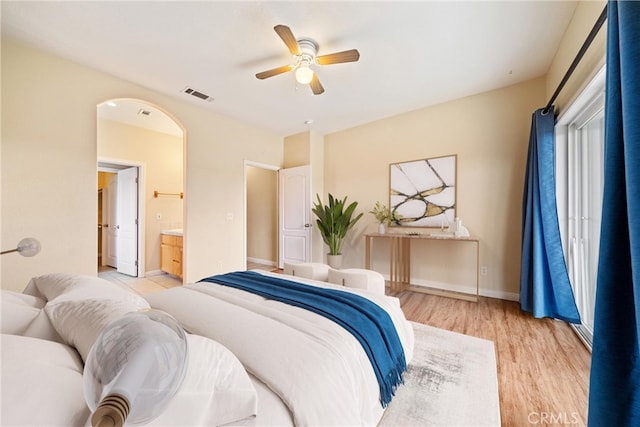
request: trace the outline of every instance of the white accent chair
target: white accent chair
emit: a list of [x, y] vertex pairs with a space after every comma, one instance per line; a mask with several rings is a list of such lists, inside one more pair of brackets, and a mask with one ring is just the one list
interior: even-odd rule
[[342, 285], [347, 287], [365, 289], [383, 295], [385, 294], [385, 281], [383, 276], [379, 273], [375, 271], [363, 269], [351, 268], [353, 269], [330, 269], [328, 273], [328, 282], [335, 284]]
[[290, 263], [284, 262], [284, 274], [299, 277], [326, 282], [328, 279], [328, 275], [330, 268], [328, 265], [320, 263]]

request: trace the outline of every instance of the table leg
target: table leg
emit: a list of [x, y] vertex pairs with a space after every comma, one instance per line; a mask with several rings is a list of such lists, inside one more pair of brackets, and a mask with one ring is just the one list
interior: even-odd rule
[[365, 260], [365, 261], [365, 268], [368, 270], [372, 269], [371, 268], [371, 259], [370, 261], [371, 253], [371, 236], [366, 236]]
[[479, 299], [479, 285], [480, 269], [479, 248], [480, 242], [476, 240], [476, 303]]
[[411, 279], [410, 274], [410, 270], [411, 268], [410, 263], [411, 253], [410, 255], [411, 247], [411, 239], [407, 238], [403, 239], [402, 261], [403, 269], [404, 269], [402, 282], [403, 282], [403, 288], [409, 287]]
[[409, 239], [401, 237], [392, 237], [390, 244], [390, 286], [393, 291], [402, 291], [408, 287], [410, 279], [409, 276], [410, 269], [409, 258]]
[[395, 258], [396, 256], [396, 238], [391, 236], [390, 241], [390, 265], [389, 270], [390, 288], [395, 291], [397, 282], [396, 271], [395, 272], [396, 266]]

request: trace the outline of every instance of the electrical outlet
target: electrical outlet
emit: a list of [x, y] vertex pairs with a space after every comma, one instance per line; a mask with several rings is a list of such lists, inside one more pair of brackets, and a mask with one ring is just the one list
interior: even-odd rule
[[234, 218], [234, 214], [232, 212], [228, 212], [226, 215], [226, 220], [228, 221], [232, 221]]
[[488, 274], [488, 267], [484, 266], [481, 266], [480, 269], [480, 275], [485, 276]]

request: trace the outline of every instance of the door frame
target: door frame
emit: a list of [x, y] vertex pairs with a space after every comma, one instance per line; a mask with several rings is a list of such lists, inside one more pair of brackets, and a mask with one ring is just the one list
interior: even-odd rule
[[98, 190], [98, 200], [99, 208], [98, 212], [101, 214], [98, 219], [99, 240], [98, 251], [98, 260], [100, 261], [98, 264], [98, 268], [102, 267], [106, 265], [107, 253], [104, 248], [108, 249], [108, 242], [107, 244], [108, 234], [107, 230], [104, 226], [105, 222], [106, 211], [105, 207], [108, 206], [108, 188], [102, 188]]
[[119, 170], [135, 167], [138, 169], [137, 199], [138, 213], [137, 236], [137, 259], [138, 263], [137, 268], [137, 277], [144, 277], [146, 269], [145, 260], [145, 198], [140, 195], [144, 195], [145, 181], [145, 163], [131, 160], [109, 158], [97, 156], [97, 171], [110, 172], [116, 172]]
[[[313, 236], [312, 205], [313, 201], [311, 194], [311, 165], [301, 165], [288, 168], [281, 169], [278, 177], [279, 205], [278, 249], [279, 253], [278, 255], [279, 268], [284, 268], [284, 264], [288, 259], [288, 262], [301, 262], [290, 257], [291, 253], [287, 253], [287, 246], [285, 240], [297, 237], [304, 235], [305, 246], [304, 247], [304, 256], [302, 262], [312, 262]], [[304, 212], [304, 223], [302, 229], [298, 229], [288, 228], [285, 223], [290, 213], [286, 206], [291, 200], [291, 195], [295, 193], [287, 186], [287, 182], [291, 177], [296, 175], [305, 177], [304, 196], [305, 203]], [[302, 169], [306, 171], [301, 174], [298, 172]], [[294, 196], [294, 200], [299, 200]]]
[[[243, 168], [243, 216], [244, 220], [243, 229], [243, 268], [246, 269], [247, 261], [247, 249], [248, 245], [247, 238], [248, 240], [247, 229], [247, 203], [248, 171], [248, 167], [254, 167], [274, 171], [277, 173], [282, 167], [277, 166], [253, 161], [244, 159]], [[279, 263], [279, 253], [276, 253], [276, 267]], [[275, 196], [277, 201], [279, 201], [279, 197], [277, 186]], [[278, 231], [278, 235], [276, 238], [279, 242], [279, 228]]]

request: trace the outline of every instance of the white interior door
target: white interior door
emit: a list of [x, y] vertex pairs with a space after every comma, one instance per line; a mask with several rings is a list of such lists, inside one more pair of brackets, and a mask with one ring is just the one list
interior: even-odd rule
[[311, 170], [310, 166], [301, 166], [296, 168], [280, 169], [279, 174], [279, 268], [284, 268], [284, 262], [311, 262]]
[[122, 170], [117, 172], [117, 221], [116, 225], [117, 233], [117, 271], [132, 276], [138, 276], [138, 258], [137, 260], [138, 248], [137, 246], [138, 238], [137, 234], [138, 230], [137, 224], [138, 220], [138, 198], [137, 189], [138, 167], [132, 167], [127, 169]]
[[101, 246], [100, 251], [101, 255], [101, 266], [107, 265], [108, 241], [109, 237], [108, 234], [109, 230], [108, 226], [109, 222], [109, 214], [108, 210], [109, 206], [108, 195], [108, 188], [103, 188], [99, 193], [101, 200], [100, 202], [102, 207], [101, 214], [99, 221], [99, 231], [101, 234]]
[[116, 268], [117, 266], [117, 247], [118, 231], [116, 227], [116, 220], [117, 214], [116, 210], [117, 204], [117, 173], [109, 176], [107, 183], [107, 187], [102, 191], [107, 191], [107, 206], [102, 205], [106, 215], [105, 225], [103, 225], [103, 229], [106, 228], [106, 233], [107, 237], [106, 242], [106, 248], [103, 248], [103, 254], [106, 254], [106, 265]]

